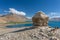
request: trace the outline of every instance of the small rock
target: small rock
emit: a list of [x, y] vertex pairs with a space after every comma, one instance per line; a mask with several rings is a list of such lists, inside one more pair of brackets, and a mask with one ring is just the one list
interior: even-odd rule
[[51, 37], [53, 38], [50, 38], [50, 40], [59, 40], [59, 39], [55, 37]]

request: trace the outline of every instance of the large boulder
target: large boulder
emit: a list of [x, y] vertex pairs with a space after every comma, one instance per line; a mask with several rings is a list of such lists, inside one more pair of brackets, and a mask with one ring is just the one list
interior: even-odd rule
[[35, 26], [47, 26], [48, 25], [48, 21], [49, 17], [46, 15], [44, 15], [46, 14], [41, 11], [37, 12], [32, 18], [33, 24]]

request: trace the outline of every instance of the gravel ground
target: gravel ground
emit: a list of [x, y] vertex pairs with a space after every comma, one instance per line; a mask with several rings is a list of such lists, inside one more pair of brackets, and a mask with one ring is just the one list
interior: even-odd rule
[[0, 35], [0, 40], [60, 40], [60, 29], [56, 29], [48, 27], [49, 26], [43, 26], [45, 27], [40, 27], [33, 29], [29, 28], [31, 29], [27, 28], [26, 28], [14, 31], [10, 32]]

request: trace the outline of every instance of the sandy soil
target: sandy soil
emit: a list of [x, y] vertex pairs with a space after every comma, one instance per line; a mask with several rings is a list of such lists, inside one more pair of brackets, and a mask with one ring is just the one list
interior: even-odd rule
[[0, 28], [0, 35], [7, 33], [18, 30], [24, 29], [26, 27], [21, 27], [23, 28]]
[[13, 24], [0, 24], [0, 27], [4, 27], [8, 25], [15, 25]]

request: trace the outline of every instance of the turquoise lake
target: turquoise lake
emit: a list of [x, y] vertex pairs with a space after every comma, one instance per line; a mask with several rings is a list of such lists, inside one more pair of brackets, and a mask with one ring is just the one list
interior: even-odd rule
[[[10, 25], [6, 26], [8, 28], [16, 28], [27, 27], [34, 26], [31, 24], [18, 24], [14, 25]], [[59, 27], [60, 29], [60, 21], [49, 21], [48, 24], [49, 26], [54, 27]]]

